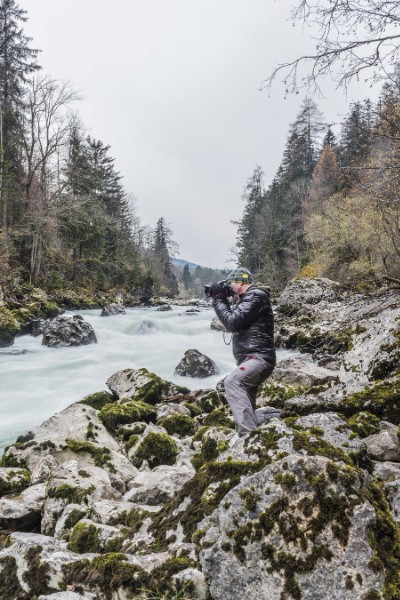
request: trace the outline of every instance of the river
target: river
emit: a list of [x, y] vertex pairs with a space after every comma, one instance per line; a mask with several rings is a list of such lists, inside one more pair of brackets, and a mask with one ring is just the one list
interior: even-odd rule
[[[214, 313], [211, 309], [203, 309], [194, 313], [187, 313], [188, 308], [175, 306], [169, 312], [161, 312], [154, 308], [137, 308], [127, 309], [127, 314], [107, 317], [100, 317], [100, 310], [84, 310], [79, 312], [94, 328], [99, 343], [86, 346], [56, 349], [42, 346], [42, 337], [22, 336], [17, 338], [13, 346], [0, 350], [0, 450], [15, 440], [18, 435], [38, 425], [55, 413], [80, 400], [87, 394], [107, 388], [105, 382], [109, 376], [120, 369], [145, 367], [163, 378], [193, 389], [214, 387], [217, 381], [225, 375], [234, 367], [231, 346], [224, 344], [223, 333], [211, 330], [210, 323]], [[213, 359], [220, 371], [219, 375], [203, 379], [174, 376], [174, 370], [188, 348], [195, 348]], [[286, 352], [279, 352], [279, 359], [283, 358]], [[230, 335], [225, 333], [226, 341], [230, 340]]]

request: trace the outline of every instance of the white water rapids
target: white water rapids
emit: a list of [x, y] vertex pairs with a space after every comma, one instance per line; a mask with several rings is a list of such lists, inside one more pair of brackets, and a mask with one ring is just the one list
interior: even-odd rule
[[[222, 333], [210, 329], [210, 322], [215, 313], [210, 309], [202, 309], [197, 313], [186, 313], [187, 307], [174, 307], [171, 311], [161, 312], [153, 308], [128, 308], [127, 314], [100, 318], [100, 310], [78, 311], [94, 328], [99, 343], [85, 346], [66, 348], [49, 348], [41, 345], [42, 337], [23, 336], [16, 338], [14, 345], [0, 350], [0, 450], [15, 440], [18, 435], [40, 424], [46, 419], [89, 394], [107, 388], [105, 383], [109, 376], [120, 369], [145, 367], [163, 378], [192, 389], [211, 388], [235, 366], [231, 346], [225, 345]], [[195, 348], [213, 359], [220, 371], [218, 375], [204, 379], [175, 376], [173, 371], [189, 348]], [[285, 352], [279, 352], [279, 359], [284, 357]], [[230, 334], [225, 334], [226, 339], [230, 340]]]

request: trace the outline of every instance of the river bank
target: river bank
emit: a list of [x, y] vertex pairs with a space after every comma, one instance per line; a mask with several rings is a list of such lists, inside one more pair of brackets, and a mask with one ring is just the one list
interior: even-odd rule
[[282, 407], [281, 419], [272, 419], [244, 438], [238, 438], [222, 395], [211, 389], [186, 391], [143, 369], [124, 368], [107, 379], [105, 390], [67, 408], [10, 447], [3, 456], [1, 471], [0, 526], [4, 530], [0, 549], [1, 600], [13, 589], [15, 600], [55, 598], [63, 599], [132, 600], [160, 597], [203, 600], [233, 598], [329, 600], [395, 600], [400, 598], [399, 560], [400, 484], [400, 292], [386, 288], [367, 296], [351, 294], [328, 280], [293, 281], [278, 299], [276, 318], [277, 343], [284, 349], [300, 349], [303, 354], [281, 360], [271, 378], [262, 386], [256, 403]]

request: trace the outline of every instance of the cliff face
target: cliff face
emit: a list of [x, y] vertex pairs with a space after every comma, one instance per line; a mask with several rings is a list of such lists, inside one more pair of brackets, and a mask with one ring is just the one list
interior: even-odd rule
[[278, 406], [283, 412], [243, 438], [238, 438], [222, 395], [210, 389], [190, 393], [142, 369], [119, 371], [106, 382], [111, 392], [97, 392], [59, 413], [6, 449], [0, 470], [0, 599], [19, 600], [52, 598], [143, 599], [157, 598], [240, 599], [374, 600], [400, 598], [399, 560], [400, 556], [400, 443], [398, 437], [400, 411], [400, 291], [383, 290], [373, 296], [352, 296], [327, 279], [293, 282], [282, 295], [277, 306], [277, 344], [301, 351], [280, 364], [259, 393], [258, 406]]

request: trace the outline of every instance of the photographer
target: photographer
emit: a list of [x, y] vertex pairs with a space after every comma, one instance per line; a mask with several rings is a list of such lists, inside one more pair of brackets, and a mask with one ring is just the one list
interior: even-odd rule
[[[273, 315], [268, 288], [253, 284], [252, 275], [249, 270], [240, 267], [230, 273], [226, 281], [214, 283], [206, 290], [212, 298], [214, 310], [227, 331], [233, 333], [233, 353], [238, 366], [225, 378], [224, 385], [227, 401], [231, 409], [237, 425], [239, 435], [242, 436], [256, 428], [269, 417], [278, 416], [281, 411], [270, 408], [256, 410], [256, 398], [258, 387], [272, 372], [276, 363], [276, 358], [274, 344], [274, 326]], [[231, 306], [226, 298], [233, 295], [238, 299], [237, 303]]]

